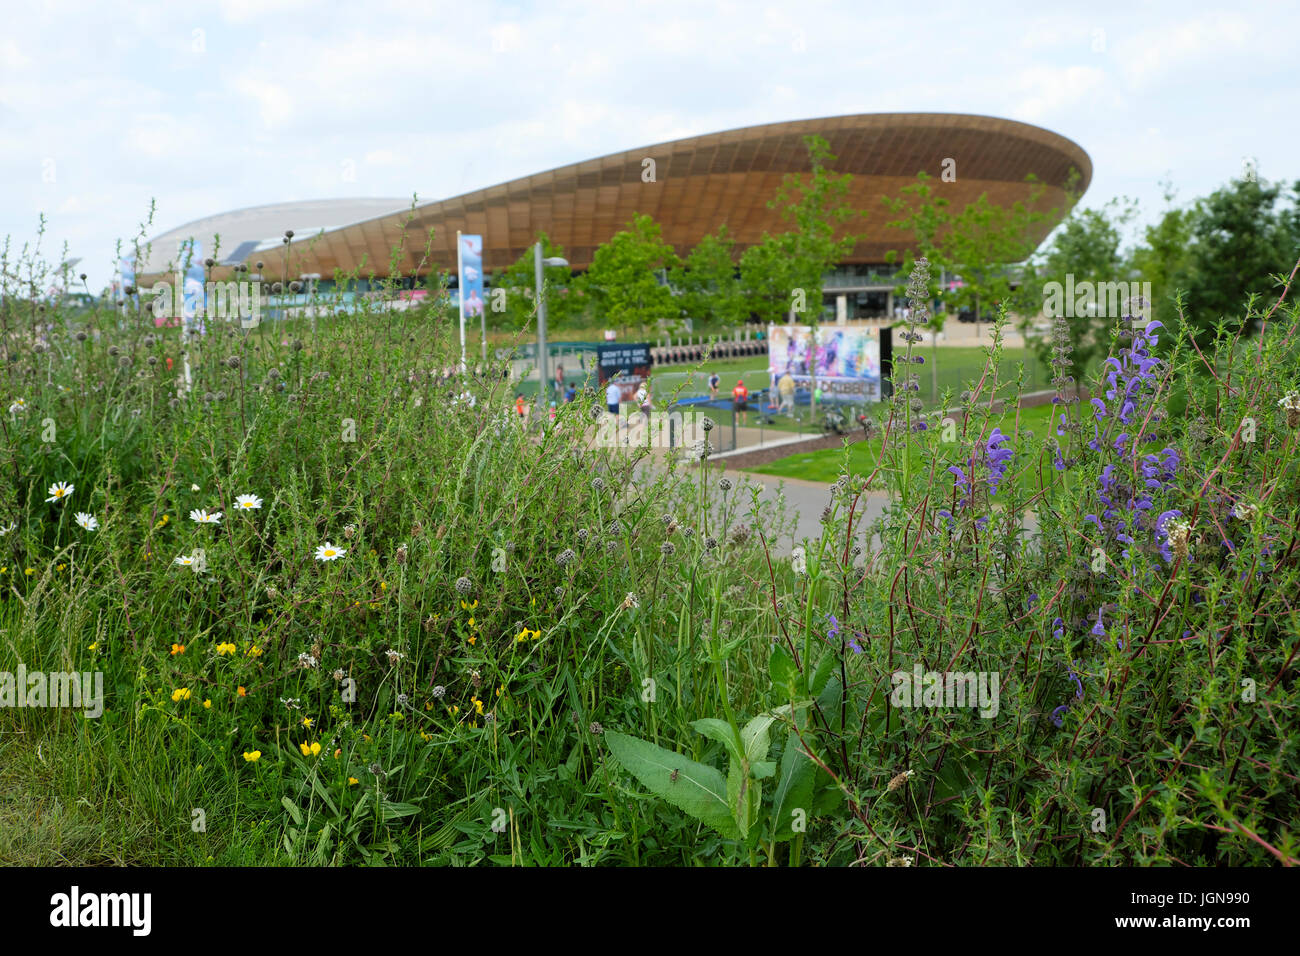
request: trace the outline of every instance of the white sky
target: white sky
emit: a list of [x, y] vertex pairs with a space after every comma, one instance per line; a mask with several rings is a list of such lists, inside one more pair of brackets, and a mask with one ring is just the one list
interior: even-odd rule
[[571, 162], [671, 139], [748, 125], [857, 112], [946, 111], [994, 115], [1038, 124], [1077, 141], [1093, 157], [1094, 175], [1085, 206], [1122, 194], [1137, 198], [1148, 221], [1162, 209], [1160, 179], [1172, 178], [1182, 201], [1203, 195], [1241, 173], [1243, 157], [1255, 157], [1262, 178], [1289, 182], [1300, 178], [1300, 137], [1294, 121], [1300, 5], [1243, 2], [1215, 7], [1143, 2], [1068, 4], [1014, 2], [893, 4], [878, 10], [865, 1], [776, 3], [603, 0], [521, 3], [370, 0], [364, 4], [273, 0], [114, 3], [107, 0], [10, 0], [0, 35], [0, 235], [16, 249], [35, 240], [40, 213], [49, 219], [41, 251], [58, 262], [65, 240], [97, 293], [115, 271], [115, 240], [129, 241], [157, 199], [152, 235], [217, 212], [270, 202], [352, 196], [443, 198]]

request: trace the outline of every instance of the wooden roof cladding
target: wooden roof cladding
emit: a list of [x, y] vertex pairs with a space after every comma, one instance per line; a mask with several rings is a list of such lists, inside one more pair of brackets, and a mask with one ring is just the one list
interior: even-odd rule
[[[1085, 191], [1093, 174], [1090, 159], [1076, 143], [1044, 129], [1005, 119], [958, 114], [862, 114], [748, 127], [634, 149], [551, 170], [467, 194], [340, 228], [319, 237], [296, 237], [290, 247], [290, 274], [316, 272], [326, 277], [361, 266], [361, 274], [386, 275], [395, 245], [404, 245], [396, 263], [405, 272], [456, 268], [455, 232], [483, 235], [485, 272], [501, 270], [523, 255], [541, 230], [562, 247], [573, 268], [586, 269], [596, 248], [628, 223], [635, 213], [650, 213], [661, 226], [665, 239], [684, 255], [705, 235], [726, 224], [739, 252], [760, 241], [763, 233], [788, 229], [779, 211], [766, 208], [786, 173], [806, 173], [809, 167], [803, 137], [814, 132], [827, 139], [837, 172], [854, 174], [848, 202], [867, 214], [853, 229], [866, 235], [844, 262], [881, 263], [887, 251], [907, 247], [898, 231], [884, 227], [890, 217], [880, 197], [894, 196], [922, 170], [932, 175], [932, 186], [958, 210], [987, 192], [990, 203], [1005, 205], [1030, 198], [1029, 173], [1045, 187], [1038, 208], [1063, 210], [1065, 185], [1071, 168], [1079, 170], [1078, 192]], [[265, 255], [267, 278], [279, 278], [283, 255]], [[941, 182], [942, 163], [954, 159], [956, 182]], [[655, 161], [655, 182], [642, 182], [643, 159]], [[1056, 221], [1044, 221], [1035, 239], [1041, 243]]]

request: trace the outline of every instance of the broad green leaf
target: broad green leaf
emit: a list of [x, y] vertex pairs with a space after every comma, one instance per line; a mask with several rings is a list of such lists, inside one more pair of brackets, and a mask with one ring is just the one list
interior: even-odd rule
[[640, 739], [608, 730], [604, 735], [611, 753], [618, 763], [653, 793], [730, 839], [739, 838], [739, 832], [727, 803], [726, 782], [718, 770]]
[[723, 744], [727, 749], [732, 762], [738, 764], [744, 760], [744, 747], [741, 740], [728, 722], [717, 718], [704, 718], [692, 722], [692, 726], [696, 731], [709, 738]]
[[419, 807], [408, 803], [390, 803], [386, 802], [381, 805], [381, 812], [380, 817], [382, 821], [387, 821], [413, 815], [419, 812]]
[[303, 826], [303, 817], [299, 808], [286, 796], [282, 798], [282, 804], [286, 809], [295, 824], [298, 826]]
[[[771, 829], [776, 840], [792, 839], [795, 834], [792, 828], [796, 810], [802, 810], [805, 824], [813, 814], [812, 800], [814, 775], [817, 768], [802, 750], [798, 736], [792, 731], [787, 738], [782, 758], [779, 779], [773, 798]], [[811, 743], [811, 733], [803, 728], [804, 737]]]
[[772, 649], [769, 661], [769, 674], [774, 689], [781, 697], [796, 698], [801, 696], [799, 684], [799, 673], [789, 652], [782, 646], [778, 644]]
[[751, 766], [756, 762], [765, 759], [770, 748], [770, 739], [769, 728], [776, 718], [771, 714], [755, 716], [741, 731], [741, 738], [743, 743], [746, 763]]
[[836, 663], [836, 654], [827, 651], [823, 655], [816, 668], [810, 689], [813, 695], [820, 696], [831, 674]]

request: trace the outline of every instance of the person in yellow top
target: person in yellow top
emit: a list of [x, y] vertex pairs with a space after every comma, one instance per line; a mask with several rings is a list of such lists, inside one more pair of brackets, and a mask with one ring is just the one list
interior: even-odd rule
[[778, 382], [778, 390], [780, 397], [780, 402], [778, 408], [778, 413], [787, 409], [793, 414], [794, 406], [795, 384], [793, 378], [787, 370], [781, 377]]

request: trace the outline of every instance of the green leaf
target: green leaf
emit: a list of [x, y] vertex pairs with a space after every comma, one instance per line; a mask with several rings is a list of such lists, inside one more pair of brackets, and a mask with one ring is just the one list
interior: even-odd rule
[[[774, 838], [779, 841], [793, 838], [794, 811], [803, 810], [805, 822], [813, 815], [812, 800], [815, 765], [802, 750], [798, 737], [792, 730], [786, 741], [781, 763], [780, 776], [773, 798], [771, 827]], [[802, 728], [805, 736], [810, 736], [808, 729]]]
[[770, 748], [770, 739], [769, 728], [776, 718], [771, 714], [754, 717], [742, 730], [741, 737], [744, 747], [745, 762], [750, 766], [759, 761], [765, 759]]
[[824, 654], [815, 671], [810, 689], [813, 695], [820, 695], [823, 690], [836, 662], [836, 654], [828, 652]]
[[[727, 804], [726, 782], [718, 770], [640, 739], [606, 730], [605, 737], [612, 755], [618, 763], [653, 793], [730, 839], [739, 838], [737, 825]], [[675, 770], [677, 775], [675, 781], [671, 776]]]
[[789, 652], [782, 645], [776, 645], [772, 650], [769, 660], [769, 674], [774, 689], [781, 697], [794, 698], [804, 696], [799, 692], [798, 679], [799, 673]]
[[741, 764], [744, 759], [744, 745], [730, 724], [723, 720], [716, 718], [704, 718], [692, 722], [691, 726], [698, 732], [711, 739], [723, 744], [726, 748], [733, 764]]
[[303, 826], [303, 817], [300, 809], [291, 801], [289, 797], [282, 797], [282, 804], [285, 808], [296, 825]]
[[380, 819], [385, 822], [391, 820], [413, 815], [419, 812], [419, 807], [408, 803], [394, 803], [384, 802], [381, 807]]

